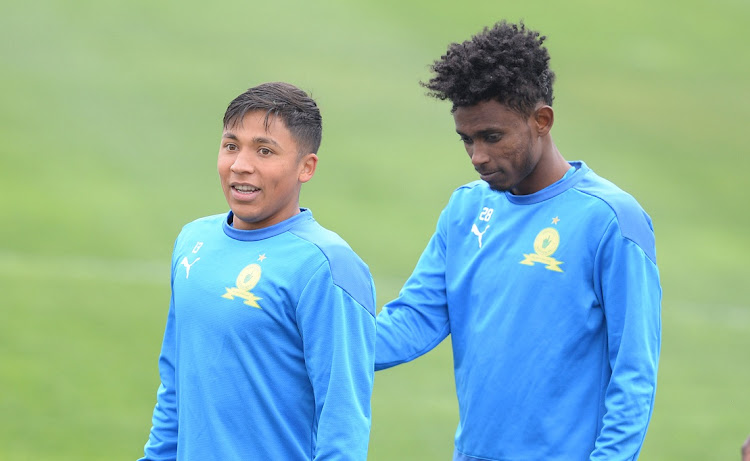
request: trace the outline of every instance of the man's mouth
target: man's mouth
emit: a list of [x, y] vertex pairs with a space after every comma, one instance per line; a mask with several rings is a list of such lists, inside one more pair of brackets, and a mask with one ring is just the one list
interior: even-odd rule
[[232, 188], [239, 192], [244, 193], [250, 193], [255, 192], [260, 190], [259, 188], [249, 185], [233, 185]]
[[489, 171], [485, 172], [479, 172], [480, 174], [480, 178], [485, 181], [494, 176], [500, 173], [499, 171]]

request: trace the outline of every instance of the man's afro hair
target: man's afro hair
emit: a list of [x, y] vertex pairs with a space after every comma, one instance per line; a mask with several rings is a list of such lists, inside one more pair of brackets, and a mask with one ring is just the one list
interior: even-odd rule
[[530, 115], [539, 101], [551, 106], [553, 99], [552, 87], [556, 75], [549, 69], [549, 53], [542, 45], [546, 38], [535, 31], [528, 30], [522, 22], [518, 25], [502, 21], [495, 24], [491, 29], [486, 27], [482, 31], [463, 43], [452, 43], [445, 54], [430, 67], [435, 76], [428, 81], [419, 83], [429, 90], [428, 95], [442, 100], [449, 99], [453, 104], [453, 110], [462, 106], [471, 106], [483, 101], [493, 99], [523, 114]]

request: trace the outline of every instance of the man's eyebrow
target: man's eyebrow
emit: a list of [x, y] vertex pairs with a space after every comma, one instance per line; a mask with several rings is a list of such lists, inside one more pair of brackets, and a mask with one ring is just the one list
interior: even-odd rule
[[[490, 134], [492, 134], [504, 132], [504, 128], [494, 127], [492, 128], [488, 128], [480, 130], [474, 133], [473, 132], [473, 136], [486, 136]], [[455, 130], [457, 131], [455, 132], [461, 136], [467, 136], [472, 137], [468, 134], [464, 133], [459, 130]]]
[[492, 134], [501, 133], [504, 131], [503, 128], [495, 127], [491, 128], [489, 128], [482, 130], [478, 131], [477, 134], [479, 136], [486, 136]]
[[275, 146], [279, 146], [279, 145], [273, 138], [261, 137], [256, 136], [252, 138], [251, 142], [255, 144], [270, 144]]
[[[256, 144], [270, 144], [275, 146], [279, 146], [278, 142], [277, 142], [272, 138], [257, 136], [251, 139], [251, 143]], [[234, 133], [230, 132], [224, 132], [222, 137], [234, 140], [240, 140]]]

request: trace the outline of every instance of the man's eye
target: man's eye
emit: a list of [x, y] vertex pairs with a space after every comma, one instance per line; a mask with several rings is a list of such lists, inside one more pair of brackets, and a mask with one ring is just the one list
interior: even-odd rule
[[486, 142], [493, 143], [498, 142], [500, 141], [502, 137], [500, 134], [494, 133], [492, 134], [490, 134], [485, 137]]
[[469, 138], [464, 136], [460, 136], [460, 140], [465, 144], [472, 144], [472, 140]]
[[230, 150], [228, 151], [233, 151], [238, 150], [238, 146], [232, 143], [228, 143], [225, 145], [225, 149]]
[[266, 156], [271, 154], [272, 152], [270, 149], [263, 147], [258, 150], [258, 151], [261, 155]]

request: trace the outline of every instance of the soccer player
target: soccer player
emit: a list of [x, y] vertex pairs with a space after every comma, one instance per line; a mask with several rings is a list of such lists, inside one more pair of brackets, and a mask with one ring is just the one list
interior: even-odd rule
[[186, 224], [175, 241], [171, 267], [172, 295], [159, 362], [160, 386], [143, 460], [365, 460], [368, 446], [375, 343], [374, 286], [368, 267], [339, 236], [316, 223], [310, 210], [299, 207], [300, 187], [315, 174], [322, 131], [321, 116], [315, 101], [301, 90], [287, 83], [266, 83], [245, 91], [230, 103], [226, 111], [218, 157], [218, 174], [230, 211]]
[[502, 21], [459, 44], [454, 43], [431, 68], [434, 74], [424, 85], [435, 98], [451, 101], [456, 131], [480, 179], [456, 189], [438, 219], [436, 230], [397, 299], [387, 304], [377, 317], [376, 371], [418, 358], [451, 334], [459, 415], [453, 460], [633, 460], [639, 454], [652, 412], [661, 337], [660, 316], [661, 292], [651, 220], [633, 197], [599, 176], [582, 161], [566, 161], [550, 135], [554, 120], [552, 84], [554, 79], [543, 37], [523, 26]]

